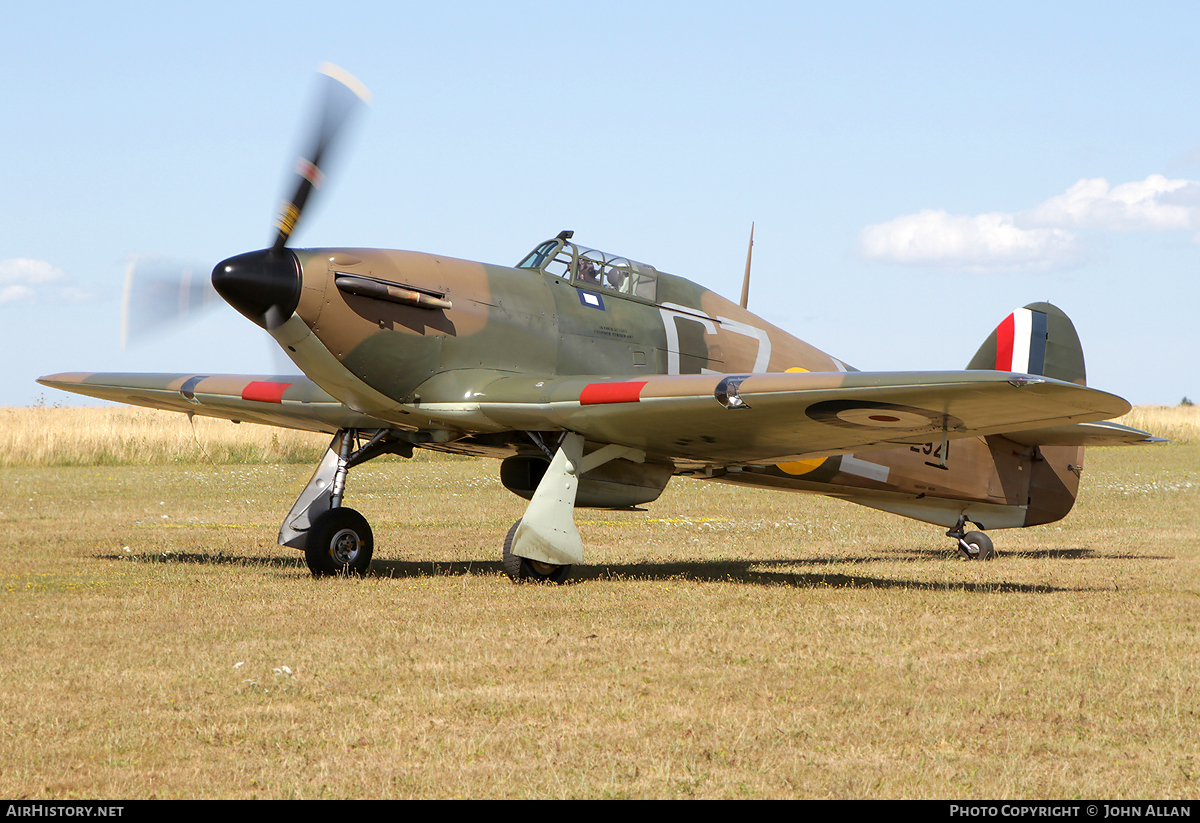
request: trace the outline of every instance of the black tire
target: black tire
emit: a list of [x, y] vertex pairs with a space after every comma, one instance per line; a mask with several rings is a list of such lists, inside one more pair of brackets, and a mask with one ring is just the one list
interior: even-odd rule
[[969, 554], [969, 559], [984, 561], [994, 559], [995, 555], [993, 544], [990, 538], [982, 532], [977, 531], [973, 531], [965, 534], [962, 539], [967, 545], [978, 550]]
[[321, 577], [339, 574], [350, 575], [364, 575], [369, 568], [373, 553], [373, 535], [369, 524], [361, 514], [351, 508], [339, 507], [321, 514], [310, 528], [304, 550], [306, 561], [314, 577]]
[[512, 554], [511, 547], [521, 520], [517, 520], [507, 532], [503, 547], [503, 564], [505, 573], [514, 583], [531, 582], [544, 582], [560, 584], [566, 581], [572, 569], [572, 565], [554, 565], [531, 560]]

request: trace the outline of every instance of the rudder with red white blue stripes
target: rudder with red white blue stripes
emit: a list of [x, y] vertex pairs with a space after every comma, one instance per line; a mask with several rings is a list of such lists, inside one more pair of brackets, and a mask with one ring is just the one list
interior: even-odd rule
[[967, 366], [968, 370], [988, 370], [1041, 375], [1082, 385], [1086, 385], [1086, 372], [1081, 344], [1072, 322], [1061, 310], [1049, 303], [1033, 303], [1014, 311], [1001, 322], [986, 340]]

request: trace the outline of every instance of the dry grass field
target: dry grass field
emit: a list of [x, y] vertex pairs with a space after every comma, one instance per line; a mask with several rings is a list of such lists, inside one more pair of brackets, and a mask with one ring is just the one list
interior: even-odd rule
[[245, 424], [203, 417], [188, 418], [178, 413], [125, 406], [87, 407], [40, 406], [25, 408], [0, 408], [0, 467], [37, 466], [150, 465], [204, 463], [317, 463], [330, 439], [327, 435]]
[[938, 528], [830, 500], [676, 480], [647, 512], [579, 512], [589, 562], [564, 586], [513, 586], [499, 570], [500, 539], [525, 504], [499, 486], [496, 463], [438, 457], [373, 461], [351, 473], [347, 499], [376, 525], [375, 576], [313, 581], [298, 553], [274, 545], [277, 524], [310, 473], [323, 439], [218, 423], [169, 419], [169, 432], [94, 419], [152, 412], [37, 408], [0, 411], [0, 796], [12, 798], [621, 797], [1189, 798], [1200, 797], [1200, 421], [1194, 409], [1163, 410], [1156, 423], [1129, 421], [1175, 438], [1169, 445], [1089, 450], [1080, 504], [1061, 524], [994, 534], [1001, 557], [993, 563], [960, 563]]

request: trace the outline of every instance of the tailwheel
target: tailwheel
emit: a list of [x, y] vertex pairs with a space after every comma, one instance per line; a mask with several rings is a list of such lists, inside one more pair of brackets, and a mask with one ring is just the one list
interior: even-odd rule
[[564, 583], [571, 571], [571, 565], [558, 565], [540, 562], [512, 554], [512, 545], [521, 520], [517, 520], [510, 528], [505, 539], [503, 549], [503, 564], [506, 575], [515, 583], [528, 582], [546, 582], [558, 584]]
[[984, 561], [994, 559], [995, 553], [992, 541], [987, 535], [978, 531], [967, 532], [960, 540], [959, 549], [964, 554], [966, 559]]
[[946, 536], [953, 538], [956, 542], [961, 558], [967, 560], [993, 560], [996, 554], [991, 539], [981, 531], [963, 532], [967, 521], [966, 515], [961, 515], [955, 527], [946, 532]]
[[352, 575], [365, 574], [370, 566], [373, 553], [373, 535], [367, 520], [355, 510], [345, 507], [332, 508], [320, 515], [309, 530], [304, 549], [306, 561], [314, 577], [321, 577], [339, 574]]

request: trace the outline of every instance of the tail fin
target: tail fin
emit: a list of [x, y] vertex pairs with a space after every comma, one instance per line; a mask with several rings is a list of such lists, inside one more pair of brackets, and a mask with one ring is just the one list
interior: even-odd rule
[[[967, 370], [991, 370], [1041, 375], [1086, 386], [1086, 373], [1082, 347], [1072, 322], [1060, 309], [1048, 303], [1032, 303], [1007, 316], [989, 336], [967, 366]], [[1083, 446], [1055, 446], [1011, 440], [1002, 436], [992, 436], [987, 441], [994, 454], [1019, 455], [1018, 460], [1028, 460], [1028, 471], [1021, 474], [1028, 480], [1025, 527], [1063, 519], [1071, 509], [1077, 495], [1084, 454]]]
[[1086, 373], [1082, 347], [1072, 322], [1064, 312], [1049, 303], [1033, 303], [1015, 311], [1002, 321], [986, 340], [967, 366], [967, 370], [990, 370], [1036, 374], [1086, 386]]

